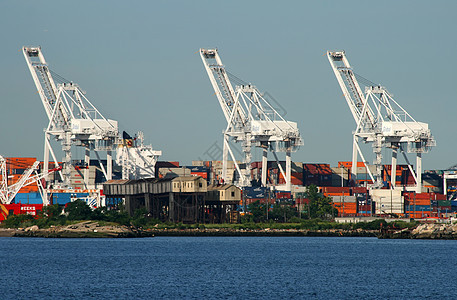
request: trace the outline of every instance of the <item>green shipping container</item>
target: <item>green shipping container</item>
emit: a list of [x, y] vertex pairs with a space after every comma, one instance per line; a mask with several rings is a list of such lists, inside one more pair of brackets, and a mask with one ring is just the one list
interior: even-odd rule
[[445, 206], [451, 206], [451, 201], [449, 200], [439, 200], [437, 201], [438, 203], [438, 207]]

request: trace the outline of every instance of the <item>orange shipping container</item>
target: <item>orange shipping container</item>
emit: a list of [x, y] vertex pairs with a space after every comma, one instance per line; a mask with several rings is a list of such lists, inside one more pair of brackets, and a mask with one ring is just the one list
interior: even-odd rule
[[430, 206], [431, 205], [431, 201], [428, 199], [410, 199], [410, 200], [405, 202], [409, 205], [426, 205]]
[[[341, 167], [350, 168], [348, 169], [352, 168], [352, 161], [341, 161], [339, 162], [338, 163], [338, 167], [341, 168]], [[357, 162], [357, 167], [365, 167], [365, 164], [362, 162]]]

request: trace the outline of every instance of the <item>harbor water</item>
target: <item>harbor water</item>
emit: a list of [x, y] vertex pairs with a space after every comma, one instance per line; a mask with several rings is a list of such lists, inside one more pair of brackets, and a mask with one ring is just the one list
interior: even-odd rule
[[0, 267], [2, 271], [2, 299], [214, 299], [415, 299], [457, 298], [457, 285], [455, 285], [457, 241], [427, 240], [379, 240], [375, 238], [256, 237], [157, 237], [138, 239], [52, 239], [30, 238], [0, 238]]

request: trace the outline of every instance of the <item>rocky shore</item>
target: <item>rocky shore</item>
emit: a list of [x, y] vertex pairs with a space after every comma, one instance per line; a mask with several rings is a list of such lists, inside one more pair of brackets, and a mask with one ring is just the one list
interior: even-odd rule
[[364, 230], [360, 229], [354, 230], [342, 230], [338, 229], [318, 230], [292, 229], [242, 229], [222, 228], [218, 229], [214, 228], [188, 229], [161, 229], [143, 230], [125, 226], [117, 226], [113, 225], [107, 226], [101, 226], [98, 222], [92, 221], [86, 221], [66, 226], [58, 226], [45, 229], [41, 229], [36, 226], [32, 226], [24, 229], [0, 229], [0, 236], [7, 237], [35, 237], [58, 238], [117, 238], [140, 237], [165, 236], [283, 236], [336, 237], [376, 237], [379, 232], [376, 230]]
[[384, 231], [377, 237], [381, 238], [394, 239], [435, 239], [452, 240], [457, 239], [457, 224], [437, 224], [422, 224], [411, 230], [407, 229], [400, 230], [396, 231]]
[[37, 225], [22, 229], [0, 229], [0, 236], [29, 237], [61, 238], [124, 238], [147, 237], [152, 237], [153, 233], [150, 231], [145, 231], [126, 226], [114, 225], [101, 225], [95, 221], [87, 221], [65, 226], [57, 226], [45, 229], [40, 229]]
[[319, 230], [295, 229], [244, 229], [222, 228], [196, 228], [190, 229], [164, 228], [156, 228], [145, 230], [139, 229], [132, 227], [116, 225], [101, 225], [95, 221], [85, 221], [74, 224], [65, 226], [57, 226], [45, 229], [41, 229], [37, 226], [33, 226], [23, 229], [0, 229], [0, 237], [35, 237], [58, 238], [127, 238], [161, 236], [277, 236], [318, 237], [377, 237], [383, 239], [457, 239], [457, 224], [422, 224], [413, 229], [408, 229], [394, 230], [390, 229], [381, 231], [377, 230], [364, 230], [360, 229], [352, 230], [333, 229]]

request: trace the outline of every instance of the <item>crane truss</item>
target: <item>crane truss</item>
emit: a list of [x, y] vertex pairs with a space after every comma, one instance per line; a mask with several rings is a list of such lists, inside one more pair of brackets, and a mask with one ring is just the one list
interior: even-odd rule
[[32, 166], [26, 169], [17, 182], [11, 185], [8, 185], [8, 176], [6, 166], [6, 159], [0, 155], [0, 171], [1, 175], [0, 188], [0, 204], [10, 204], [13, 200], [21, 188], [27, 186], [36, 182], [39, 188], [39, 191], [43, 200], [44, 206], [49, 204], [46, 191], [41, 181], [42, 179], [46, 177], [50, 174], [56, 171], [60, 171], [61, 167], [50, 170], [42, 173], [38, 173], [39, 161], [34, 162]]
[[[256, 87], [250, 84], [237, 85], [234, 89], [231, 83], [227, 72], [221, 60], [217, 49], [200, 49], [200, 55], [228, 125], [224, 131], [223, 164], [222, 177], [226, 181], [228, 155], [230, 154], [240, 178], [239, 186], [251, 186], [251, 169], [252, 147], [259, 147], [263, 149], [262, 168], [262, 185], [266, 187], [267, 154], [270, 150], [278, 161], [276, 152], [286, 152], [286, 174], [279, 163], [277, 163], [286, 182], [285, 190], [290, 190], [291, 158], [291, 153], [296, 151], [303, 143], [296, 122], [286, 121], [259, 91]], [[241, 142], [244, 155], [245, 172], [241, 171], [230, 146], [230, 141]]]
[[[61, 143], [64, 155], [63, 164], [63, 170], [60, 174], [65, 187], [70, 187], [70, 181], [72, 164], [71, 159], [71, 146], [78, 146], [85, 147], [85, 162], [88, 166], [90, 159], [90, 151], [94, 151], [98, 159], [99, 157], [98, 151], [107, 151], [107, 171], [99, 159], [101, 168], [107, 180], [112, 178], [112, 164], [111, 151], [116, 147], [119, 135], [117, 121], [106, 119], [88, 99], [78, 85], [67, 81], [57, 84], [54, 80], [50, 69], [44, 57], [40, 47], [22, 47], [23, 53], [39, 94], [49, 122], [45, 132], [44, 171], [48, 171], [49, 157], [51, 153], [55, 165], [59, 164], [50, 142], [51, 136]], [[88, 182], [89, 171], [87, 168], [84, 173], [84, 182]]]
[[[426, 123], [416, 121], [392, 96], [385, 88], [361, 78], [365, 84], [365, 90], [361, 89], [357, 76], [353, 71], [347, 59], [344, 51], [328, 51], [327, 56], [356, 124], [356, 128], [353, 134], [353, 141], [352, 174], [356, 179], [357, 173], [357, 159], [358, 153], [367, 166], [367, 164], [359, 146], [360, 141], [373, 144], [375, 170], [374, 174], [367, 168], [375, 187], [382, 187], [381, 173], [382, 167], [382, 147], [392, 149], [391, 187], [395, 188], [395, 177], [398, 149], [402, 153], [415, 180], [417, 193], [421, 191], [421, 155], [428, 152], [436, 143]], [[416, 172], [414, 172], [412, 166], [405, 152], [416, 153]]]

